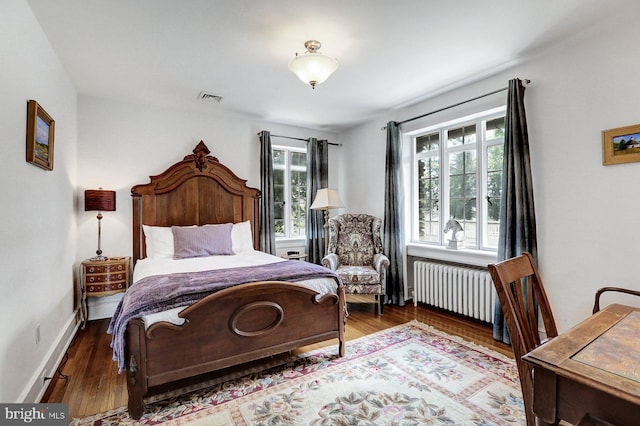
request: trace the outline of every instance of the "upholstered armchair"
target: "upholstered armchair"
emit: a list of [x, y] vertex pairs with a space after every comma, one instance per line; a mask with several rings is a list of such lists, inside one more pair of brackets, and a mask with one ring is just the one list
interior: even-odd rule
[[329, 239], [327, 253], [321, 262], [324, 266], [335, 271], [341, 278], [345, 287], [345, 294], [373, 294], [378, 301], [379, 313], [382, 314], [385, 296], [386, 271], [389, 265], [389, 260], [383, 253], [381, 234], [382, 220], [376, 217], [364, 214], [343, 214], [329, 219]]

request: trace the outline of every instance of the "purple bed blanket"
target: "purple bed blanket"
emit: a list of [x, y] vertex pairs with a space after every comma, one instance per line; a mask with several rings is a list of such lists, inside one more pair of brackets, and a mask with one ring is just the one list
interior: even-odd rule
[[124, 340], [127, 323], [130, 319], [141, 317], [145, 315], [192, 304], [215, 291], [245, 283], [274, 280], [295, 282], [309, 279], [326, 277], [335, 279], [337, 285], [342, 285], [341, 280], [335, 272], [322, 266], [306, 262], [293, 260], [263, 265], [196, 272], [169, 274], [145, 277], [134, 284], [125, 294], [118, 305], [110, 323], [108, 331], [112, 336], [113, 359], [117, 361], [119, 372], [123, 372], [126, 367]]

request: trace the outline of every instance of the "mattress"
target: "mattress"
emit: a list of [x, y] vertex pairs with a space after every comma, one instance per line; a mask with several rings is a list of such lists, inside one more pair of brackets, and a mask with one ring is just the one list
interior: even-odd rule
[[[271, 264], [278, 262], [284, 262], [288, 260], [260, 251], [245, 251], [237, 254], [180, 259], [141, 259], [137, 261], [134, 270], [132, 287], [145, 278], [150, 276], [177, 273], [194, 272]], [[157, 322], [166, 321], [180, 326], [185, 320], [177, 315], [188, 305], [183, 306], [164, 311], [146, 315], [142, 317], [147, 328]], [[328, 293], [337, 294], [337, 284], [333, 278], [323, 278], [311, 279], [295, 282], [319, 293], [318, 297]]]

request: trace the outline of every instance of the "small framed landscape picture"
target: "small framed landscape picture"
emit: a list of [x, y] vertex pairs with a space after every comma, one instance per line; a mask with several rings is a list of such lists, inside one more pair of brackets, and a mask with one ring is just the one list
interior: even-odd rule
[[640, 162], [640, 124], [613, 129], [603, 131], [603, 165], [619, 164], [633, 162]]
[[29, 100], [27, 110], [27, 138], [26, 145], [27, 149], [26, 156], [26, 161], [48, 170], [53, 170], [55, 122], [47, 112], [34, 100]]

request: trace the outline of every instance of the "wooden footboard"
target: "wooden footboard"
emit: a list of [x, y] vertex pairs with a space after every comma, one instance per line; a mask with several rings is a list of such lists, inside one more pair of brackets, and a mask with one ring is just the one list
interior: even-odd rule
[[185, 324], [178, 326], [165, 322], [153, 324], [146, 332], [142, 319], [131, 320], [127, 325], [126, 338], [126, 351], [129, 399], [128, 404], [129, 416], [138, 420], [144, 413], [144, 398], [153, 387], [281, 353], [303, 346], [335, 338], [339, 340], [339, 355], [344, 357], [344, 305], [345, 301], [343, 287], [339, 288], [338, 295], [328, 294], [317, 299], [318, 292], [297, 284], [272, 281], [246, 284], [222, 290], [204, 298], [181, 312], [179, 316], [185, 319]]

